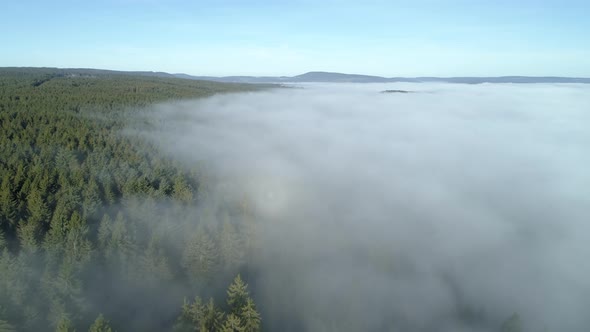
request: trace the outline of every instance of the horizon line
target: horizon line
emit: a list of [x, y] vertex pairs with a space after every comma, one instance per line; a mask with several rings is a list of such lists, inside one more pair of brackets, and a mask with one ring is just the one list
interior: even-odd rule
[[387, 76], [368, 74], [349, 73], [345, 72], [333, 71], [311, 70], [300, 74], [294, 75], [250, 75], [246, 74], [224, 75], [189, 74], [185, 72], [171, 72], [159, 70], [132, 70], [110, 69], [91, 67], [64, 67], [42, 66], [0, 66], [0, 69], [9, 69], [13, 68], [24, 69], [47, 69], [70, 70], [90, 70], [107, 71], [125, 73], [159, 73], [173, 75], [186, 75], [196, 77], [226, 78], [231, 77], [245, 77], [262, 78], [266, 77], [281, 78], [291, 78], [311, 73], [334, 74], [357, 76], [363, 76], [388, 79], [408, 79], [431, 78], [516, 78], [520, 77], [525, 78], [557, 78], [580, 79], [590, 79], [590, 77], [576, 76], [544, 75], [488, 75], [484, 75], [470, 76], [466, 75], [446, 76], [434, 76], [430, 75], [410, 76]]

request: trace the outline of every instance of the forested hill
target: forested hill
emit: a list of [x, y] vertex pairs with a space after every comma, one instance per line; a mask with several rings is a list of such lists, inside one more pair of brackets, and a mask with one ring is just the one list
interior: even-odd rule
[[240, 276], [248, 253], [248, 240], [244, 234], [243, 210], [195, 212], [194, 207], [205, 190], [197, 170], [181, 168], [139, 137], [121, 134], [132, 117], [128, 113], [141, 112], [141, 107], [165, 100], [203, 97], [218, 93], [257, 90], [265, 86], [219, 83], [104, 71], [18, 68], [0, 68], [0, 331], [176, 331], [256, 331], [260, 329], [260, 316]]
[[[177, 78], [170, 74], [153, 72], [127, 72], [91, 69], [28, 68], [0, 67], [0, 91], [3, 99], [7, 97], [9, 93], [17, 97], [19, 93], [30, 99], [35, 97], [43, 98], [50, 94], [58, 94], [68, 98], [60, 98], [62, 102], [66, 102], [70, 104], [83, 103], [89, 105], [94, 103], [107, 108], [117, 105], [143, 105], [157, 101], [170, 99], [204, 97], [216, 93], [255, 90], [265, 86], [248, 84], [231, 84], [208, 81], [190, 80]], [[46, 106], [52, 106], [56, 101], [52, 99], [42, 99]]]

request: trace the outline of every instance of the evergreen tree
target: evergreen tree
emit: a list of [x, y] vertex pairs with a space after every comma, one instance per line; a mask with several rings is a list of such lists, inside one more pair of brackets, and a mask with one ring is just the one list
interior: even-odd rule
[[89, 329], [88, 332], [113, 332], [112, 328], [110, 327], [108, 319], [107, 321], [101, 313], [96, 319]]
[[203, 315], [203, 308], [202, 301], [200, 297], [196, 297], [194, 302], [190, 303], [185, 299], [183, 303], [181, 313], [174, 327], [174, 331], [179, 332], [191, 331], [195, 331], [199, 329], [201, 318]]
[[241, 238], [234, 225], [226, 218], [223, 223], [220, 235], [220, 249], [224, 264], [225, 270], [234, 270], [244, 263], [244, 253], [245, 249]]
[[183, 305], [181, 314], [175, 326], [175, 331], [217, 331], [220, 329], [224, 314], [217, 309], [212, 298], [204, 305], [200, 297], [196, 297], [194, 302], [190, 303], [185, 300]]
[[143, 274], [150, 281], [157, 284], [159, 282], [172, 279], [172, 273], [168, 263], [168, 260], [163, 250], [159, 245], [157, 237], [153, 236], [149, 243], [148, 247], [141, 259], [141, 266]]
[[189, 185], [186, 182], [180, 174], [179, 176], [178, 176], [174, 179], [173, 190], [173, 197], [182, 202], [186, 203], [191, 202], [194, 198], [193, 192]]
[[108, 214], [105, 213], [103, 216], [102, 220], [101, 220], [98, 232], [98, 244], [101, 250], [104, 250], [107, 246], [108, 245], [112, 235], [111, 236], [112, 228], [112, 223], [111, 219]]
[[0, 231], [0, 254], [6, 247], [6, 242], [4, 234], [4, 233], [1, 228]]
[[75, 332], [75, 330], [72, 323], [68, 317], [66, 316], [68, 315], [62, 315], [56, 327], [56, 332]]
[[217, 269], [218, 263], [218, 259], [217, 250], [215, 244], [204, 229], [199, 229], [190, 240], [185, 247], [181, 261], [182, 265], [189, 273], [191, 277], [197, 280], [207, 280], [213, 276]]
[[199, 325], [201, 331], [213, 331], [218, 330], [220, 326], [223, 319], [224, 313], [217, 309], [218, 308], [214, 305], [214, 301], [211, 297], [207, 304], [202, 309], [203, 315]]
[[261, 320], [260, 315], [257, 311], [254, 302], [251, 298], [248, 298], [245, 305], [243, 307], [240, 314], [241, 321], [243, 322], [243, 332], [259, 332], [260, 330]]
[[7, 221], [10, 226], [16, 225], [18, 217], [18, 204], [11, 190], [11, 181], [9, 176], [9, 172], [5, 171], [1, 171], [5, 173], [0, 186], [0, 227], [3, 227], [3, 220]]
[[245, 330], [243, 329], [241, 320], [238, 316], [232, 313], [230, 313], [226, 318], [224, 323], [220, 331], [223, 332], [242, 332]]
[[64, 243], [65, 245], [65, 253], [64, 258], [79, 265], [81, 267], [90, 261], [92, 249], [91, 244], [87, 237], [89, 230], [85, 220], [80, 215], [78, 212], [74, 212], [71, 217], [66, 229], [66, 235]]
[[243, 282], [240, 275], [238, 274], [228, 289], [227, 292], [228, 297], [227, 302], [230, 308], [231, 312], [237, 315], [241, 313], [242, 309], [246, 304], [249, 297], [247, 289], [247, 285]]
[[36, 223], [40, 225], [46, 223], [48, 220], [49, 214], [49, 210], [39, 190], [35, 188], [29, 192], [27, 199], [27, 207], [29, 215], [28, 222]]
[[134, 237], [134, 232], [129, 230], [132, 226], [132, 224], [126, 220], [121, 212], [119, 212], [111, 228], [111, 236], [107, 246], [104, 251], [105, 257], [108, 265], [123, 276], [124, 279], [132, 279], [137, 271], [133, 268], [136, 261], [137, 252], [137, 246]]
[[28, 222], [20, 221], [18, 225], [17, 234], [20, 244], [22, 250], [26, 253], [35, 253], [38, 248], [38, 238], [40, 235], [41, 228], [39, 223], [33, 222]]
[[94, 215], [102, 204], [100, 197], [99, 187], [97, 183], [93, 180], [91, 180], [86, 187], [83, 193], [83, 216], [88, 219], [94, 216]]

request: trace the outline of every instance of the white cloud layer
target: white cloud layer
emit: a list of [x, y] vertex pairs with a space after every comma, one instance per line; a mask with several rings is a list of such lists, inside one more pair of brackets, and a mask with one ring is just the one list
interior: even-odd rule
[[[379, 84], [337, 85], [304, 85], [304, 89], [280, 89], [266, 92], [217, 96], [204, 100], [158, 106], [155, 113], [163, 125], [155, 138], [173, 157], [188, 163], [197, 163], [227, 191], [249, 200], [261, 223], [261, 249], [254, 264], [258, 271], [251, 283], [263, 312], [265, 325], [271, 330], [302, 330], [379, 331], [392, 324], [400, 331], [495, 331], [504, 319], [518, 311], [528, 331], [582, 331], [590, 327], [590, 218], [590, 85], [521, 85]], [[383, 89], [407, 89], [417, 92], [405, 94], [380, 94]]]

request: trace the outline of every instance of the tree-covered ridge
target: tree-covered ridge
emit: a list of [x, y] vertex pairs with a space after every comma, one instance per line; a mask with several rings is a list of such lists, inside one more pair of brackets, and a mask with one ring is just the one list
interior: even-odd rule
[[[204, 186], [195, 170], [185, 169], [175, 164], [141, 139], [120, 133], [132, 118], [128, 112], [139, 112], [142, 106], [165, 100], [204, 97], [217, 93], [257, 90], [260, 86], [228, 84], [78, 70], [0, 68], [0, 330], [37, 331], [49, 330], [68, 331], [153, 330], [157, 331], [171, 329], [180, 310], [179, 299], [200, 294], [217, 297], [241, 268], [247, 251], [240, 209], [221, 211], [196, 211], [193, 207], [198, 201]], [[225, 316], [223, 324], [239, 324], [249, 331], [255, 330], [239, 311]], [[248, 302], [249, 317], [257, 315], [253, 304]]]

